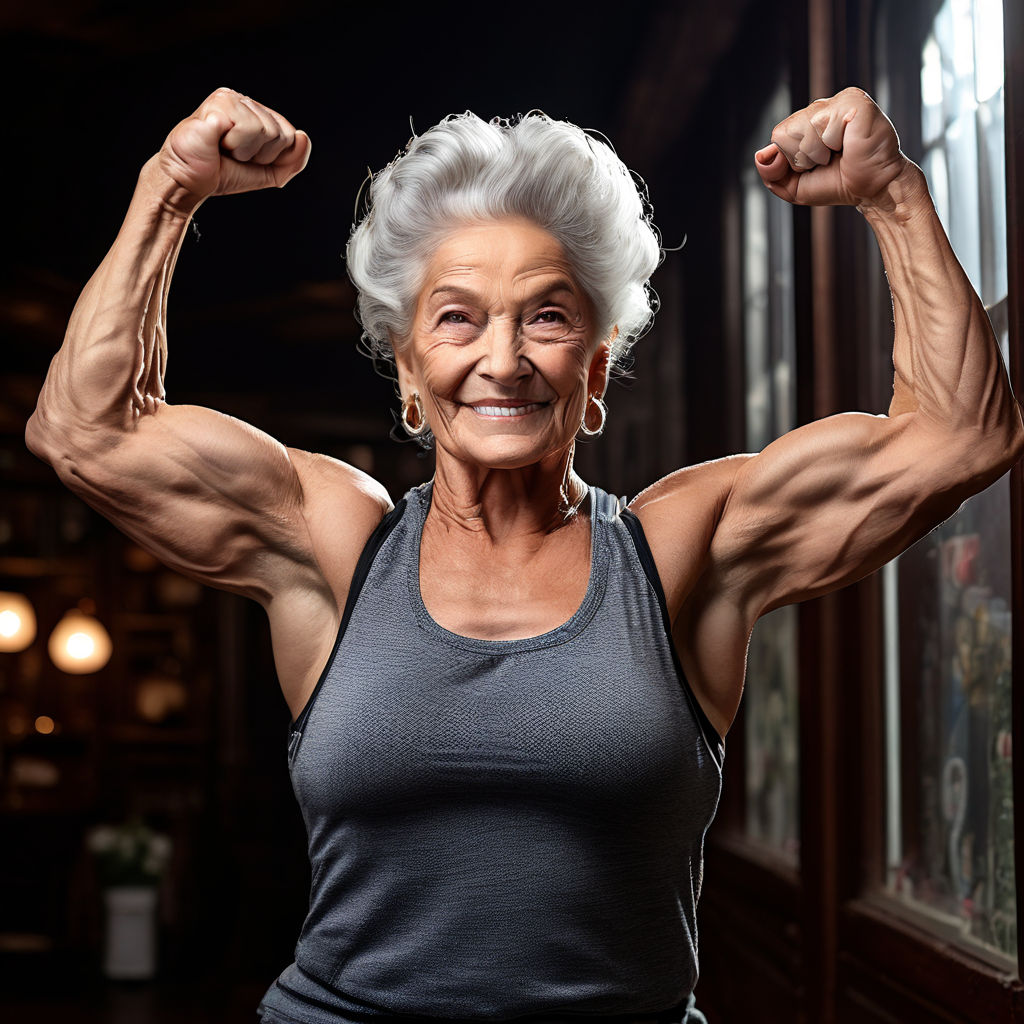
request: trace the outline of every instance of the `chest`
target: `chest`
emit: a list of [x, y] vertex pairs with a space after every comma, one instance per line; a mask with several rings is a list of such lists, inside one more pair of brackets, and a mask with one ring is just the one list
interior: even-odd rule
[[[430, 630], [397, 629], [394, 602], [362, 603], [332, 664], [305, 730], [292, 773], [304, 808], [331, 817], [368, 813], [392, 815], [441, 806], [539, 808], [606, 821], [609, 816], [667, 814], [673, 820], [701, 821], [710, 815], [717, 794], [715, 770], [672, 665], [665, 638], [630, 630], [623, 614], [606, 614], [603, 604], [575, 636], [516, 643], [448, 639]], [[708, 776], [708, 787], [693, 782]]]
[[[403, 520], [374, 564], [290, 761], [301, 804], [329, 816], [373, 808], [380, 813], [429, 805], [450, 797], [469, 807], [504, 806], [514, 793], [534, 807], [590, 808], [597, 821], [628, 807], [662, 815], [671, 804], [673, 820], [701, 821], [711, 813], [717, 792], [717, 773], [676, 670], [656, 599], [626, 537], [599, 522], [592, 539], [589, 524], [566, 548], [517, 559], [515, 572], [499, 561], [497, 571], [481, 573], [478, 562], [448, 545], [439, 564], [456, 577], [452, 607], [462, 612], [460, 621], [445, 615], [431, 590], [433, 545]], [[527, 604], [517, 597], [540, 594], [549, 620], [526, 620], [503, 607]], [[496, 622], [511, 636], [472, 636], [492, 629]], [[709, 785], [693, 786], [694, 777], [706, 777]]]
[[585, 598], [591, 575], [591, 540], [588, 520], [581, 518], [540, 543], [535, 540], [510, 540], [500, 544], [478, 536], [455, 537], [426, 521], [420, 546], [419, 585], [422, 602], [433, 620], [447, 630], [463, 636], [492, 640], [510, 640], [542, 635], [553, 630], [571, 618]]

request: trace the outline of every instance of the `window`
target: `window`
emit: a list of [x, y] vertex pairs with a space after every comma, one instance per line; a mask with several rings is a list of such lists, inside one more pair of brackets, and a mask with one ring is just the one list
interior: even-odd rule
[[[975, 951], [1017, 958], [1011, 759], [1011, 606], [1009, 484], [1007, 476], [963, 506], [958, 514], [884, 570], [886, 653], [886, 888], [926, 921], [929, 929]], [[998, 0], [945, 0], [935, 17], [921, 53], [922, 161], [938, 210], [958, 256], [990, 312], [1006, 358], [1008, 346], [1002, 41], [1002, 7]]]
[[[749, 451], [758, 451], [796, 425], [795, 335], [793, 275], [793, 227], [791, 207], [767, 192], [750, 160], [742, 177], [743, 237], [743, 314], [746, 444]], [[765, 616], [755, 627], [748, 652], [745, 723], [746, 760], [745, 803], [745, 834], [795, 862], [797, 857], [799, 828], [797, 700], [797, 609], [788, 605]], [[784, 83], [777, 88], [748, 147], [751, 154], [765, 143], [775, 125], [791, 112], [789, 91]]]

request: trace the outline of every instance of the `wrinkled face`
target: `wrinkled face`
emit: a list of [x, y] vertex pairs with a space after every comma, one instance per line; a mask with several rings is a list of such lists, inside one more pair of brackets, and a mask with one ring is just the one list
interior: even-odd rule
[[606, 386], [609, 345], [597, 337], [592, 305], [573, 275], [560, 244], [549, 233], [527, 220], [505, 219], [459, 229], [440, 244], [428, 268], [417, 303], [410, 334], [396, 356], [403, 399], [418, 391], [439, 452], [489, 468], [519, 468], [565, 452], [581, 426], [589, 394], [603, 395]]

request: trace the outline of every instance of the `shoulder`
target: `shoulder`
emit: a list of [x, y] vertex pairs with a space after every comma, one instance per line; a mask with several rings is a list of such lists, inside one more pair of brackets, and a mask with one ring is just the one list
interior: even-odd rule
[[756, 456], [749, 454], [741, 454], [726, 457], [677, 470], [654, 483], [638, 494], [629, 505], [630, 509], [640, 517], [661, 515], [673, 509], [681, 502], [705, 501], [712, 498], [725, 499], [738, 475]]
[[313, 500], [328, 493], [333, 499], [352, 506], [354, 512], [361, 507], [379, 510], [378, 521], [394, 506], [385, 487], [367, 473], [345, 462], [323, 454], [312, 453], [298, 449], [288, 448], [288, 454], [303, 490], [304, 498]]
[[670, 611], [677, 611], [706, 567], [715, 535], [724, 514], [737, 479], [755, 456], [735, 455], [679, 470], [659, 480], [640, 493], [628, 506], [640, 521], [662, 580]]
[[323, 574], [334, 590], [346, 590], [357, 560], [367, 540], [393, 505], [386, 488], [362, 470], [326, 455], [310, 453], [297, 449], [288, 449], [299, 482], [304, 521], [315, 556]]

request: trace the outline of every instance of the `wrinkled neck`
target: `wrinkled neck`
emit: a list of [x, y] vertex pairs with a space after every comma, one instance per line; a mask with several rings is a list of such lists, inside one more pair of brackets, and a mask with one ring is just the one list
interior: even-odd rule
[[574, 519], [587, 494], [587, 486], [573, 469], [574, 445], [533, 465], [511, 469], [499, 469], [463, 462], [438, 448], [430, 515], [448, 528], [486, 534], [494, 541], [531, 535], [545, 536], [558, 530]]

